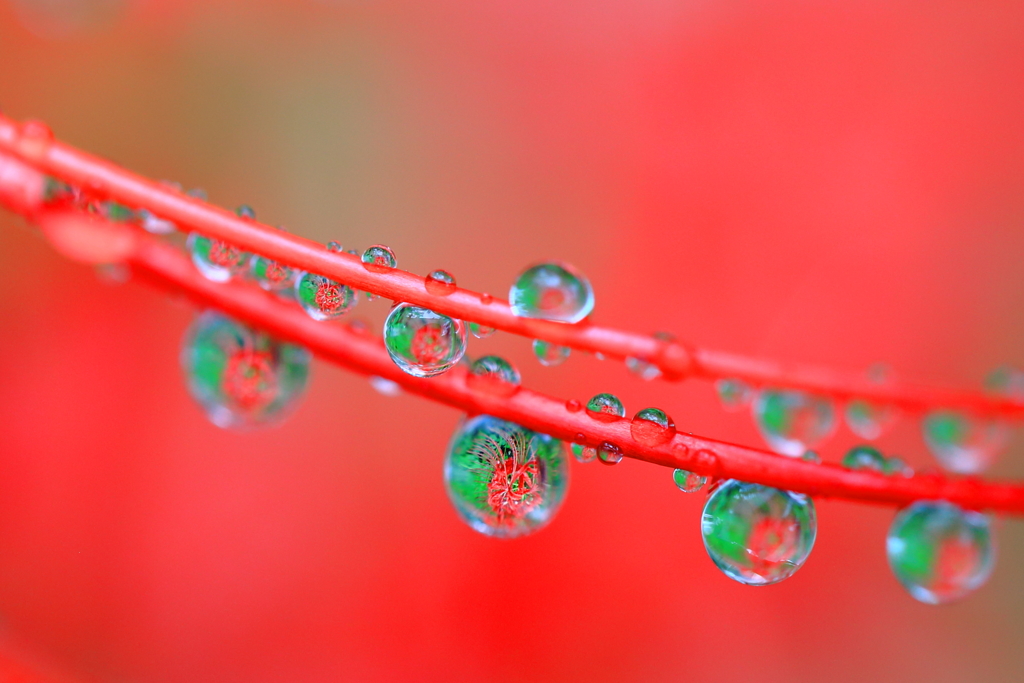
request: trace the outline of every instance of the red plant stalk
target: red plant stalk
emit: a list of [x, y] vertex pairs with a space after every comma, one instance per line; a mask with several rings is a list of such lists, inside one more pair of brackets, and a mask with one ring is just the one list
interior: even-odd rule
[[594, 420], [578, 405], [522, 388], [509, 397], [468, 386], [466, 369], [459, 366], [434, 378], [417, 378], [405, 373], [392, 362], [380, 339], [358, 329], [315, 321], [295, 306], [253, 286], [239, 282], [215, 283], [202, 276], [183, 252], [129, 224], [112, 223], [78, 210], [44, 206], [40, 201], [41, 176], [35, 170], [0, 154], [0, 203], [40, 225], [59, 251], [81, 260], [101, 260], [114, 256], [130, 265], [136, 275], [172, 292], [186, 295], [201, 306], [211, 306], [288, 341], [302, 345], [320, 357], [360, 373], [389, 379], [408, 391], [474, 414], [490, 414], [561, 439], [597, 446], [606, 441], [617, 445], [627, 457], [719, 478], [733, 478], [808, 494], [902, 506], [919, 499], [944, 499], [964, 507], [1024, 515], [1024, 484], [985, 482], [975, 479], [952, 479], [936, 474], [908, 477], [884, 475], [868, 471], [851, 471], [836, 465], [807, 462], [758, 449], [680, 433], [662, 445], [650, 446], [633, 440], [628, 419], [607, 422]]
[[302, 270], [323, 275], [365, 291], [522, 336], [621, 359], [635, 357], [657, 365], [665, 379], [678, 380], [689, 376], [708, 379], [742, 379], [756, 386], [800, 389], [842, 400], [855, 397], [899, 407], [908, 413], [918, 413], [939, 407], [964, 410], [976, 415], [1024, 419], [1024, 402], [967, 391], [925, 386], [903, 382], [875, 383], [859, 373], [846, 373], [799, 364], [785, 364], [660, 340], [653, 337], [584, 323], [572, 325], [515, 316], [506, 301], [460, 288], [445, 297], [428, 293], [422, 277], [395, 268], [382, 272], [369, 271], [357, 256], [327, 251], [321, 244], [247, 219], [130, 172], [54, 139], [47, 126], [37, 122], [19, 123], [0, 115], [0, 152], [7, 153], [44, 172], [87, 190], [91, 195], [149, 211], [176, 224]]

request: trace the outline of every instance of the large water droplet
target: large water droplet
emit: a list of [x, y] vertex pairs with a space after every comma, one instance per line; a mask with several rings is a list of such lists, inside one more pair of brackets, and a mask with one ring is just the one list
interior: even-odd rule
[[946, 501], [919, 501], [900, 512], [895, 518], [889, 531], [886, 546], [889, 564], [898, 581], [916, 599], [927, 604], [942, 604], [961, 598], [980, 587], [988, 578], [994, 565], [995, 549], [991, 535], [989, 518], [983, 514], [963, 510]]
[[729, 412], [734, 412], [742, 409], [749, 405], [754, 396], [754, 392], [750, 385], [744, 381], [739, 379], [720, 379], [715, 382], [715, 388], [722, 406]]
[[213, 423], [224, 428], [248, 428], [279, 421], [295, 407], [307, 384], [311, 354], [303, 347], [279, 342], [262, 332], [250, 328], [219, 313], [207, 312], [198, 317], [186, 334], [181, 359], [190, 394], [203, 408]]
[[457, 429], [449, 445], [444, 470], [447, 493], [461, 518], [475, 530], [488, 536], [510, 538], [531, 533], [548, 523], [560, 507], [568, 487], [569, 474], [563, 448], [558, 440], [488, 415], [482, 415], [464, 421]]
[[443, 373], [459, 362], [466, 350], [466, 332], [462, 321], [448, 317], [430, 310], [407, 303], [400, 303], [393, 308], [385, 321], [383, 335], [386, 348], [394, 363], [408, 374], [419, 377], [430, 377]]
[[471, 364], [467, 378], [467, 384], [475, 390], [482, 391], [501, 396], [509, 396], [520, 390], [521, 378], [519, 371], [509, 362], [503, 358], [493, 355], [488, 355], [478, 359]]
[[704, 507], [701, 529], [706, 550], [718, 568], [730, 578], [747, 585], [770, 585], [788, 578], [802, 566], [813, 547], [816, 535], [816, 515], [813, 501], [805, 495], [736, 480], [726, 480], [710, 495]]
[[675, 469], [673, 473], [673, 481], [679, 490], [688, 493], [693, 493], [698, 491], [706, 485], [707, 477], [682, 469]]
[[571, 349], [569, 347], [557, 345], [543, 340], [533, 340], [532, 347], [535, 356], [542, 365], [550, 367], [559, 365], [569, 358]]
[[615, 396], [608, 393], [604, 393], [596, 395], [589, 400], [586, 406], [587, 413], [592, 418], [604, 422], [612, 422], [625, 417], [626, 412], [623, 403]]
[[252, 221], [256, 220], [256, 214], [254, 209], [249, 205], [244, 204], [237, 207], [235, 211], [236, 215], [244, 219]]
[[157, 216], [147, 209], [138, 209], [136, 213], [139, 219], [141, 227], [149, 233], [161, 235], [173, 233], [177, 228], [176, 224], [170, 221]]
[[753, 403], [752, 410], [756, 425], [769, 446], [778, 453], [799, 458], [806, 450], [813, 449], [832, 433], [835, 426], [835, 413], [832, 401], [825, 397], [794, 390], [765, 389], [761, 391]]
[[949, 410], [938, 410], [927, 415], [922, 423], [925, 442], [932, 453], [947, 471], [964, 474], [973, 474], [983, 471], [993, 463], [1007, 443], [1009, 436], [1009, 428], [1005, 423], [995, 420], [972, 417], [961, 412]]
[[448, 296], [456, 291], [457, 285], [454, 276], [443, 270], [435, 270], [428, 274], [425, 279], [425, 287], [428, 293], [438, 296]]
[[867, 470], [881, 473], [885, 471], [887, 460], [885, 456], [877, 449], [871, 446], [865, 445], [859, 445], [853, 447], [847, 452], [842, 461], [842, 465], [847, 468], [853, 470]]
[[337, 282], [324, 276], [311, 273], [303, 273], [295, 280], [295, 295], [300, 305], [311, 318], [321, 321], [341, 317], [357, 304], [356, 292], [350, 287]]
[[294, 288], [296, 279], [296, 271], [290, 267], [258, 254], [253, 254], [250, 263], [250, 272], [260, 287], [267, 291], [282, 292]]
[[570, 265], [558, 262], [549, 262], [532, 266], [519, 275], [510, 290], [509, 298], [511, 307], [514, 314], [522, 317], [544, 319], [570, 323], [579, 322], [592, 312], [594, 305], [594, 295], [589, 281]]
[[384, 245], [373, 245], [365, 250], [361, 256], [361, 259], [366, 269], [375, 273], [385, 273], [397, 267], [397, 260], [392, 250]]
[[241, 273], [249, 263], [250, 255], [237, 247], [221, 240], [212, 239], [194, 232], [189, 235], [186, 245], [195, 266], [207, 279], [218, 282], [225, 282], [233, 276]]
[[674, 421], [663, 411], [657, 408], [646, 408], [637, 412], [630, 425], [630, 429], [633, 439], [644, 446], [655, 447], [665, 444], [675, 436], [676, 428]]

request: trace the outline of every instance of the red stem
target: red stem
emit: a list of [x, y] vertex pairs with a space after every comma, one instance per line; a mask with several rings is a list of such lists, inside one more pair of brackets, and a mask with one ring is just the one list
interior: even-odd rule
[[178, 224], [305, 271], [314, 272], [396, 301], [413, 303], [453, 317], [509, 332], [619, 359], [637, 357], [656, 364], [666, 379], [677, 380], [687, 376], [742, 379], [754, 385], [801, 389], [843, 400], [856, 397], [898, 406], [911, 414], [939, 407], [964, 410], [979, 415], [996, 415], [1019, 419], [1024, 417], [1024, 402], [988, 396], [980, 392], [931, 387], [901, 382], [874, 383], [859, 374], [839, 372], [800, 364], [784, 364], [654, 339], [648, 336], [582, 323], [573, 325], [516, 317], [506, 302], [496, 298], [486, 305], [479, 294], [462, 288], [445, 297], [428, 293], [422, 277], [397, 269], [382, 273], [368, 271], [356, 256], [329, 252], [318, 243], [251, 221], [137, 175], [55, 140], [43, 124], [29, 122], [20, 125], [0, 114], [0, 152], [6, 152], [51, 175], [84, 188], [98, 196], [147, 210]]

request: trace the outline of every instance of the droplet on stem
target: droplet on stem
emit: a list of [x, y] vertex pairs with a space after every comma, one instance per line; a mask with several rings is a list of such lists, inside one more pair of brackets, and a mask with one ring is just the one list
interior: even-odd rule
[[457, 288], [455, 279], [449, 272], [442, 270], [435, 270], [426, 276], [425, 281], [425, 287], [428, 293], [437, 296], [447, 296], [455, 292]]
[[532, 266], [521, 273], [510, 289], [509, 298], [513, 313], [521, 317], [551, 320], [569, 323], [579, 322], [592, 312], [594, 305], [593, 290], [588, 280], [571, 266], [560, 262], [548, 262]]
[[461, 321], [412, 304], [400, 303], [393, 308], [385, 321], [383, 334], [386, 349], [396, 365], [408, 374], [418, 377], [431, 377], [445, 372], [459, 362], [466, 350], [466, 338], [465, 327]]
[[644, 446], [655, 447], [665, 444], [675, 436], [676, 428], [674, 421], [663, 411], [657, 408], [648, 408], [638, 411], [631, 422], [630, 429], [633, 439]]

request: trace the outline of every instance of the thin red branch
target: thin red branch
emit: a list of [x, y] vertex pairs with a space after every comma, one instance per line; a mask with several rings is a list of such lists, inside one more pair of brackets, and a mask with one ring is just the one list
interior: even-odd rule
[[425, 307], [447, 315], [509, 332], [619, 359], [637, 357], [656, 364], [666, 379], [677, 380], [689, 376], [711, 379], [738, 378], [757, 386], [801, 389], [844, 400], [854, 397], [895, 405], [911, 413], [942, 407], [959, 409], [980, 415], [996, 415], [1019, 419], [1024, 417], [1024, 402], [989, 396], [981, 392], [932, 387], [902, 382], [875, 383], [860, 374], [834, 371], [806, 365], [778, 363], [666, 341], [647, 336], [585, 323], [572, 325], [515, 317], [506, 301], [496, 298], [488, 300], [480, 294], [462, 288], [447, 296], [436, 296], [427, 291], [422, 277], [397, 269], [383, 273], [371, 272], [355, 256], [329, 252], [320, 244], [237, 216], [230, 212], [188, 196], [53, 139], [44, 125], [31, 122], [20, 124], [0, 115], [0, 149], [51, 175], [84, 188], [98, 196], [150, 211], [177, 224], [303, 270], [318, 273], [365, 291]]

